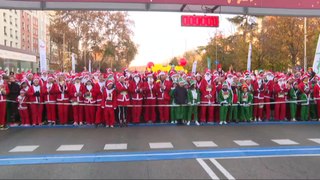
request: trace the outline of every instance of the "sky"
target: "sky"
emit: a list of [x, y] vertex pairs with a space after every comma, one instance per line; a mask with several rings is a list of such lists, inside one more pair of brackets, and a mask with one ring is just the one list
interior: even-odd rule
[[210, 38], [214, 36], [217, 31], [221, 31], [225, 35], [229, 35], [234, 33], [236, 29], [226, 18], [234, 16], [232, 15], [220, 15], [220, 28], [196, 27], [181, 27], [181, 17], [182, 13], [160, 12], [129, 12], [130, 19], [132, 19], [135, 23], [134, 27], [132, 28], [134, 33], [133, 40], [138, 46], [138, 53], [135, 58], [131, 63], [130, 66], [144, 66], [150, 61], [156, 64], [167, 64], [171, 58], [175, 56], [182, 56], [185, 51], [195, 49], [199, 46], [205, 45], [209, 42]]

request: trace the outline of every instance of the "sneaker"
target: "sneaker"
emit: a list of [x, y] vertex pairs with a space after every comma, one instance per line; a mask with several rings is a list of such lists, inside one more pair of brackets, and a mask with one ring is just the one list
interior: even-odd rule
[[30, 127], [30, 124], [26, 124], [23, 126], [27, 127]]
[[[171, 124], [174, 124], [176, 122], [172, 121], [171, 120]], [[319, 120], [320, 122], [320, 119]]]
[[[294, 122], [296, 122], [296, 119], [294, 118], [291, 120]], [[319, 119], [319, 121], [320, 121], [320, 120]]]
[[114, 128], [113, 124], [112, 126], [111, 124], [110, 128]]
[[195, 123], [198, 127], [200, 125], [198, 121], [195, 121]]
[[225, 120], [224, 122], [225, 126], [227, 123]]
[[190, 121], [188, 121], [187, 124], [188, 127], [190, 125]]
[[36, 124], [32, 124], [32, 126], [36, 126]]
[[259, 118], [258, 121], [261, 122], [262, 122], [261, 118]]
[[109, 128], [109, 125], [107, 125], [104, 127]]
[[83, 124], [83, 122], [80, 122], [79, 125], [82, 126]]
[[78, 126], [78, 123], [76, 122], [73, 123], [74, 126]]
[[219, 124], [222, 125], [223, 123], [221, 120]]

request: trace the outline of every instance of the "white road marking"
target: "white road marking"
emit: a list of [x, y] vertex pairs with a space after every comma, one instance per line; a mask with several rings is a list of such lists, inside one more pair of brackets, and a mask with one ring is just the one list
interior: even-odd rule
[[10, 152], [32, 152], [40, 146], [38, 145], [33, 145], [31, 146], [17, 146], [9, 151]]
[[295, 145], [300, 144], [296, 142], [289, 139], [272, 139], [272, 141], [280, 145]]
[[259, 144], [251, 140], [234, 140], [234, 142], [240, 146], [259, 146]]
[[125, 143], [121, 143], [123, 144], [105, 144], [104, 149], [105, 150], [126, 150], [127, 148], [127, 144]]
[[309, 138], [311, 139], [307, 139], [309, 140], [317, 143], [320, 144], [320, 138]]
[[55, 151], [80, 151], [83, 147], [85, 145], [81, 144], [79, 145], [62, 145]]
[[210, 160], [220, 171], [228, 180], [235, 180], [235, 178], [222, 166], [219, 162], [212, 158]]
[[203, 159], [196, 158], [198, 159], [196, 159], [198, 162], [207, 173], [210, 177], [212, 179], [220, 180], [219, 179], [219, 178], [212, 170], [204, 161]]
[[193, 144], [197, 147], [217, 147], [217, 143], [216, 145], [213, 141], [193, 141]]
[[169, 148], [173, 148], [173, 146], [171, 142], [160, 142], [158, 143], [149, 143], [150, 148], [153, 149], [160, 149]]

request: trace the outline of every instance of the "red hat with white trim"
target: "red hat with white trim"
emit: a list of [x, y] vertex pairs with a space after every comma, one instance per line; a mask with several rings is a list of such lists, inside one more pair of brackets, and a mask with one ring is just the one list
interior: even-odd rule
[[113, 86], [114, 82], [110, 80], [108, 80], [106, 84], [106, 86], [108, 86], [112, 84]]
[[41, 78], [37, 75], [36, 74], [33, 78], [34, 81], [37, 80], [39, 81], [40, 79]]

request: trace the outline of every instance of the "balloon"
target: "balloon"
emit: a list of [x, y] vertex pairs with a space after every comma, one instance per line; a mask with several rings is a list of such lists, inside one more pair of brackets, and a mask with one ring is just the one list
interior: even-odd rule
[[152, 62], [148, 62], [147, 64], [147, 68], [152, 68], [154, 65], [154, 63]]
[[187, 60], [185, 58], [181, 58], [179, 62], [179, 65], [184, 67], [187, 63]]

